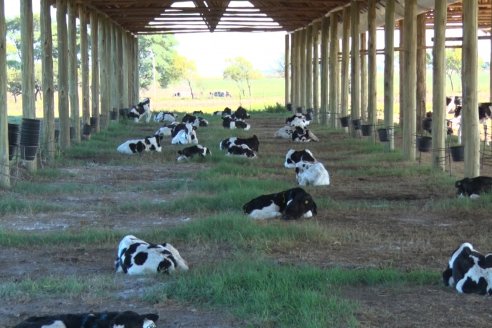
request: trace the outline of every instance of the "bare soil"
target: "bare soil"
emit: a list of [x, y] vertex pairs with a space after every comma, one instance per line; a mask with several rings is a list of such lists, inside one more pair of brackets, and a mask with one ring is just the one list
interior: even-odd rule
[[[336, 138], [353, 138], [345, 134], [326, 134], [320, 126], [312, 127], [322, 142], [301, 145], [273, 138], [274, 131], [282, 126], [282, 120], [264, 121], [252, 117], [252, 133], [257, 134], [261, 143], [259, 156], [275, 156], [279, 158], [279, 176], [295, 184], [295, 174], [282, 166], [284, 153], [290, 148], [309, 148], [330, 172], [332, 183], [328, 188], [307, 187], [315, 199], [326, 197], [339, 201], [366, 202], [373, 205], [363, 210], [357, 209], [320, 208], [314, 221], [334, 232], [333, 242], [314, 246], [306, 243], [295, 249], [283, 249], [273, 246], [268, 255], [280, 263], [308, 263], [322, 268], [343, 267], [352, 269], [391, 267], [402, 271], [424, 269], [442, 272], [451, 253], [461, 242], [468, 241], [484, 253], [492, 250], [490, 207], [472, 212], [465, 210], [429, 210], [429, 205], [438, 200], [457, 199], [453, 185], [432, 186], [426, 183], [428, 176], [392, 177], [380, 177], [372, 175], [349, 176], [336, 173], [356, 168], [353, 160], [347, 165], [347, 158], [357, 159], [361, 155], [350, 149], [337, 149], [330, 141]], [[134, 202], [136, 198], [150, 202], [166, 202], [180, 196], [171, 190], [161, 194], [127, 188], [150, 179], [164, 184], [175, 179], [178, 173], [199, 171], [213, 164], [205, 162], [176, 163], [168, 160], [160, 166], [142, 163], [136, 171], [132, 165], [115, 166], [103, 159], [94, 158], [81, 165], [61, 168], [67, 175], [45, 183], [55, 184], [68, 181], [112, 190], [104, 195], [83, 193], [79, 196], [38, 194], [30, 197], [34, 200], [60, 205], [63, 210], [53, 212], [30, 214], [9, 214], [0, 218], [0, 229], [43, 232], [48, 231], [77, 230], [90, 227], [124, 230], [137, 234], [139, 230], [158, 229], [180, 225], [200, 219], [200, 213], [186, 216], [143, 214], [138, 217], [101, 212], [98, 208]], [[341, 295], [360, 305], [356, 315], [362, 327], [489, 327], [492, 318], [491, 298], [477, 295], [461, 295], [437, 282], [433, 286], [350, 286], [340, 290]], [[139, 301], [135, 295], [152, 285], [156, 277], [128, 277], [119, 275], [114, 278], [120, 287], [111, 298], [95, 297], [58, 299], [54, 298], [9, 300], [0, 307], [0, 327], [10, 327], [28, 316], [57, 312], [78, 312], [112, 310], [132, 310], [143, 313], [154, 312], [160, 315], [158, 327], [243, 327], [247, 324], [231, 316], [226, 309], [222, 311], [205, 309], [171, 300], [153, 305]], [[19, 248], [3, 249], [0, 253], [0, 281], [63, 275], [90, 275], [96, 273], [112, 274], [116, 247], [63, 248], [59, 247], [31, 248], [27, 245]], [[198, 250], [192, 245], [176, 245], [192, 267], [212, 258], [220, 260], [228, 255], [223, 249]], [[453, 176], [460, 180], [463, 170], [462, 163], [451, 163]], [[430, 162], [430, 153], [422, 153], [421, 166]], [[387, 163], [382, 161], [381, 166], [420, 164], [397, 162]], [[482, 175], [492, 175], [491, 168], [482, 167]], [[218, 126], [210, 126], [204, 129], [223, 128]], [[284, 224], [304, 224], [300, 221]], [[384, 145], [380, 144], [384, 154]]]

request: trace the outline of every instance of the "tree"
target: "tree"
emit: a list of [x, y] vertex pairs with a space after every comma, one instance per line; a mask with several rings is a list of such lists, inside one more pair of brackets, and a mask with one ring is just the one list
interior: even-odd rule
[[243, 83], [246, 83], [249, 93], [250, 98], [251, 96], [251, 85], [250, 80], [260, 77], [261, 74], [258, 71], [254, 70], [253, 65], [249, 61], [242, 57], [238, 57], [227, 59], [228, 65], [225, 69], [222, 76], [226, 79], [230, 79], [236, 82], [240, 95], [244, 95], [244, 88]]
[[461, 50], [461, 49], [454, 48], [452, 49], [446, 49], [446, 57], [445, 66], [446, 74], [448, 77], [451, 84], [451, 88], [454, 92], [453, 77], [455, 74], [459, 76], [461, 76], [462, 65]]
[[174, 36], [170, 35], [148, 35], [138, 37], [139, 55], [139, 72], [140, 86], [143, 88], [148, 88], [152, 83], [154, 78], [158, 81], [160, 86], [166, 88], [171, 81], [176, 80], [179, 76], [173, 66], [176, 55], [176, 40]]
[[[20, 69], [21, 65], [21, 21], [19, 16], [14, 18], [6, 21], [7, 47], [7, 66], [10, 68], [15, 68]], [[33, 14], [33, 42], [34, 40], [33, 49], [33, 53], [35, 61], [41, 60], [41, 52], [40, 27], [40, 18], [39, 14]]]
[[194, 99], [194, 95], [192, 86], [192, 82], [196, 76], [196, 64], [192, 61], [183, 56], [177, 55], [174, 60], [174, 65], [175, 75], [179, 78], [181, 78], [187, 81], [192, 99]]

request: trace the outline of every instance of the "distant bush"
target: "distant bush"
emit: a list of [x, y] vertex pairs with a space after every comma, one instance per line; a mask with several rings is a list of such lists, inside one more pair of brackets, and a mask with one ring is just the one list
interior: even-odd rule
[[275, 103], [277, 104], [273, 105], [265, 106], [264, 112], [274, 113], [285, 112], [286, 110], [285, 106], [282, 105], [277, 102]]

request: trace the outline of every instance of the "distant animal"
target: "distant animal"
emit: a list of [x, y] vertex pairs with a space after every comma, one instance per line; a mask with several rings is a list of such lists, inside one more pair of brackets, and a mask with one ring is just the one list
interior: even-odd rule
[[463, 196], [467, 196], [471, 198], [476, 198], [480, 197], [479, 195], [483, 193], [492, 192], [492, 177], [484, 176], [480, 176], [472, 178], [466, 178], [459, 180], [455, 182], [455, 186], [457, 190], [457, 195], [462, 197]]
[[182, 161], [190, 159], [194, 156], [197, 155], [204, 157], [207, 155], [211, 155], [211, 153], [209, 149], [208, 148], [201, 145], [197, 145], [193, 146], [190, 146], [178, 151], [178, 154], [177, 161]]
[[132, 154], [145, 152], [152, 151], [161, 152], [162, 148], [160, 142], [162, 137], [159, 135], [152, 136], [148, 136], [144, 138], [140, 139], [134, 139], [128, 140], [123, 143], [117, 147], [117, 151], [124, 154]]
[[159, 317], [157, 314], [152, 314], [152, 313], [140, 315], [138, 313], [131, 311], [127, 311], [123, 312], [95, 312], [71, 314], [62, 314], [43, 316], [34, 316], [29, 318], [14, 326], [14, 328], [157, 328], [156, 323]]
[[201, 117], [194, 116], [194, 115], [187, 114], [182, 118], [182, 122], [185, 123], [189, 123], [196, 127], [200, 126], [201, 127], [209, 126], [207, 125], [209, 124], [207, 120]]
[[128, 111], [127, 116], [129, 118], [133, 118], [135, 122], [139, 122], [143, 117], [148, 124], [150, 120], [152, 115], [151, 116], [150, 105], [150, 99], [148, 98], [144, 98], [144, 99], [135, 106], [134, 106]]
[[132, 235], [127, 235], [121, 240], [119, 244], [117, 257], [115, 263], [115, 271], [131, 275], [135, 275], [153, 273], [173, 273], [176, 271], [188, 271], [188, 266], [186, 262], [175, 248], [170, 243], [156, 244], [148, 243]]
[[[492, 118], [492, 102], [484, 102], [478, 104], [478, 115], [479, 123], [486, 127], [488, 120]], [[462, 120], [461, 114], [462, 110], [462, 106], [456, 106], [454, 110], [448, 113], [454, 113], [454, 117], [450, 121], [453, 125], [457, 127], [458, 142], [461, 143], [462, 128], [462, 124], [461, 120]], [[490, 142], [490, 132], [486, 140], [488, 146]]]
[[219, 148], [222, 150], [228, 149], [231, 145], [235, 145], [238, 146], [242, 145], [246, 145], [252, 150], [258, 152], [259, 148], [259, 141], [257, 136], [253, 135], [252, 137], [248, 138], [231, 137], [223, 140], [219, 143]]
[[161, 111], [161, 112], [154, 114], [153, 119], [156, 122], [165, 122], [172, 123], [176, 121], [178, 117], [178, 115], [174, 113]]
[[248, 114], [246, 109], [241, 106], [239, 106], [236, 110], [232, 116], [237, 119], [241, 119], [242, 120], [250, 118], [250, 115]]
[[318, 162], [314, 163], [302, 162], [296, 163], [296, 178], [300, 186], [315, 185], [313, 186], [330, 185], [330, 177], [328, 172], [322, 163]]
[[312, 153], [309, 149], [300, 150], [298, 151], [293, 149], [289, 149], [286, 154], [285, 158], [284, 167], [289, 168], [296, 168], [296, 165], [301, 162], [315, 163], [317, 161]]
[[278, 217], [280, 217], [285, 220], [298, 219], [302, 217], [309, 218], [317, 214], [317, 206], [310, 194], [299, 187], [294, 188], [276, 193], [263, 195], [253, 199], [244, 205], [243, 206], [243, 211], [254, 219], [268, 219]]
[[223, 127], [225, 128], [232, 129], [236, 129], [236, 128], [245, 130], [245, 131], [249, 130], [251, 126], [247, 123], [242, 120], [238, 119], [236, 119], [229, 115], [227, 115], [222, 117], [223, 122], [222, 123]]
[[308, 129], [307, 129], [299, 127], [295, 127], [295, 129], [294, 129], [291, 137], [294, 142], [299, 142], [303, 143], [313, 141], [317, 142], [320, 140]]
[[223, 116], [230, 115], [228, 116], [232, 115], [232, 109], [228, 107], [225, 107], [223, 111], [222, 112], [222, 116]]
[[[426, 116], [422, 121], [422, 129], [427, 132], [432, 133], [432, 112], [428, 112], [427, 111]], [[449, 120], [446, 120], [446, 122], [447, 134], [450, 135], [453, 133], [452, 124], [453, 123]]]
[[460, 96], [446, 96], [446, 109], [449, 114], [450, 114], [454, 113], [457, 108], [461, 108], [462, 104], [462, 97]]
[[483, 255], [474, 249], [471, 243], [465, 242], [458, 247], [452, 254], [448, 262], [446, 269], [443, 271], [442, 276], [445, 286], [453, 287], [460, 293], [477, 293], [483, 295], [492, 295], [492, 254]]
[[256, 158], [256, 153], [245, 144], [241, 144], [243, 145], [231, 145], [227, 148], [227, 152], [226, 155], [230, 156], [234, 156], [252, 158]]
[[203, 115], [204, 114], [203, 111], [199, 110], [195, 110], [197, 111], [193, 111], [193, 115]]
[[154, 134], [156, 134], [162, 136], [171, 136], [172, 134], [172, 132], [179, 123], [175, 122], [168, 124], [159, 128]]
[[198, 144], [198, 140], [196, 134], [196, 127], [193, 126], [189, 123], [179, 123], [173, 130], [171, 134], [172, 140], [171, 139], [171, 144]]

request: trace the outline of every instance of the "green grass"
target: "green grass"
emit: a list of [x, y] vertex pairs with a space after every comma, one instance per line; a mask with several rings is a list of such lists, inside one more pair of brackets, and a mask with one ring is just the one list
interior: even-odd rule
[[24, 199], [19, 197], [15, 195], [9, 194], [0, 198], [0, 216], [8, 214], [21, 214], [43, 212], [50, 212], [62, 209], [61, 207], [55, 204], [51, 204], [41, 201], [36, 201]]

